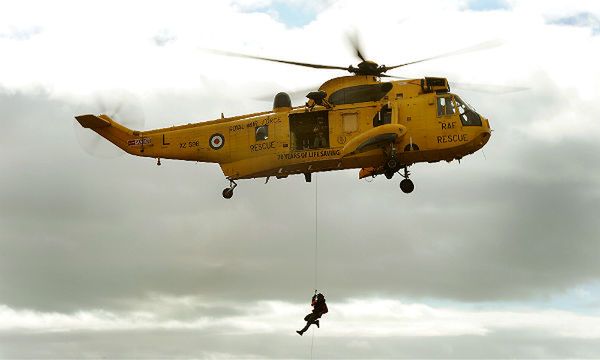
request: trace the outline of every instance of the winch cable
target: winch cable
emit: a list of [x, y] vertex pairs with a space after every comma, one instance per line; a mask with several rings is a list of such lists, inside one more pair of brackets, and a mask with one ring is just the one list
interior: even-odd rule
[[315, 227], [314, 231], [315, 235], [314, 252], [314, 288], [316, 292], [318, 288], [318, 178], [315, 173], [315, 202], [314, 200], [315, 206], [315, 218], [314, 225]]
[[[316, 295], [318, 287], [318, 178], [316, 173], [314, 173], [315, 189], [315, 197], [314, 202], [315, 206], [314, 211], [315, 216], [314, 227], [315, 240], [314, 245], [314, 290]], [[311, 344], [310, 359], [312, 360], [313, 358], [314, 341], [315, 333], [314, 326], [312, 330]]]

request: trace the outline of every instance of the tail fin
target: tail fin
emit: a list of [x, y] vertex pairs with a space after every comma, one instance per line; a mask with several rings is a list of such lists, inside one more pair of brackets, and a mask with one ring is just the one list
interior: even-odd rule
[[[111, 119], [106, 115], [102, 115], [98, 116], [90, 114], [75, 116], [76, 120], [80, 123], [82, 127], [92, 130], [126, 152], [134, 154], [132, 145], [131, 147], [128, 142], [135, 136], [139, 135], [139, 131], [134, 131], [118, 123]], [[139, 154], [135, 153], [137, 155], [144, 156]]]
[[88, 114], [85, 115], [75, 116], [76, 120], [85, 128], [95, 129], [107, 127], [111, 125], [110, 121], [101, 118], [94, 115]]

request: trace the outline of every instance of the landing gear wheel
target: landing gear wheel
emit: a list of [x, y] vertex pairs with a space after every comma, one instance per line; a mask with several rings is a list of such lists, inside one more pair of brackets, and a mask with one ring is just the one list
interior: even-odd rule
[[238, 185], [231, 179], [229, 179], [230, 183], [230, 187], [226, 188], [223, 190], [222, 195], [225, 199], [229, 199], [233, 196], [233, 192], [236, 186]]
[[405, 193], [411, 193], [414, 189], [414, 184], [412, 181], [412, 180], [405, 178], [407, 179], [403, 179], [400, 183], [400, 186], [401, 190]]
[[226, 199], [230, 199], [233, 195], [233, 188], [225, 188], [222, 193], [222, 196]]

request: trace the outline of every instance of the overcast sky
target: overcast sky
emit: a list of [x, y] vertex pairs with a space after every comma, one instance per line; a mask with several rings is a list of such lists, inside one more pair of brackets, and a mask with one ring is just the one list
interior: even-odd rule
[[[600, 1], [289, 1], [249, 0], [204, 2], [182, 1], [104, 1], [0, 1], [0, 358], [309, 358], [357, 358], [600, 358], [600, 141]], [[216, 56], [201, 49], [216, 49], [344, 67], [359, 62], [348, 45], [347, 34], [357, 32], [367, 58], [391, 66], [494, 40], [504, 45], [493, 49], [413, 65], [393, 74], [408, 77], [443, 76], [456, 83], [492, 84], [477, 91], [457, 86], [452, 89], [490, 120], [494, 133], [484, 149], [458, 162], [414, 165], [411, 170], [416, 189], [410, 196], [399, 191], [399, 179], [358, 180], [358, 170], [319, 174], [312, 184], [297, 176], [265, 183], [263, 179], [240, 181], [233, 200], [223, 200], [221, 190], [228, 184], [217, 165], [165, 160], [159, 168], [153, 160], [122, 154], [74, 124], [73, 115], [111, 110], [122, 104], [132, 127], [149, 129], [267, 110], [272, 102], [259, 100], [281, 91], [317, 88], [322, 82], [345, 73]], [[315, 284], [315, 191], [318, 183], [318, 287], [327, 297], [330, 310], [313, 335], [298, 336]], [[528, 90], [500, 94], [501, 86]]]

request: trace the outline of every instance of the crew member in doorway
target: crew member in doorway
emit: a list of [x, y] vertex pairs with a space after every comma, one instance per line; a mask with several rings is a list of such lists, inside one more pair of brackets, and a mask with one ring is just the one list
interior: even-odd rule
[[325, 136], [325, 131], [326, 129], [324, 121], [322, 118], [319, 118], [316, 125], [313, 130], [314, 134], [315, 132], [314, 144], [313, 148], [320, 148], [325, 147], [327, 146]]
[[328, 309], [326, 304], [325, 299], [323, 294], [320, 293], [313, 295], [311, 302], [311, 306], [313, 306], [312, 312], [305, 316], [304, 320], [307, 322], [304, 328], [295, 332], [302, 336], [304, 332], [306, 332], [310, 325], [314, 324], [318, 327], [320, 327], [319, 318], [324, 314], [328, 312]]

